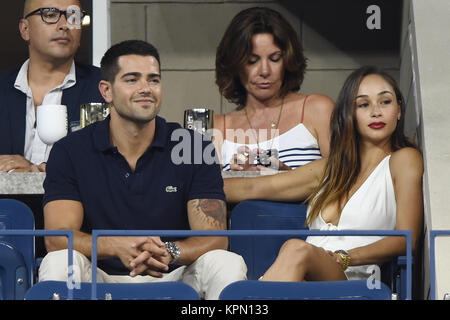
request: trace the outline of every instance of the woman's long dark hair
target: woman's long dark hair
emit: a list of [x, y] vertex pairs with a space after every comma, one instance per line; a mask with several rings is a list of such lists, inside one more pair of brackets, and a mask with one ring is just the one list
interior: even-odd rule
[[342, 199], [346, 196], [355, 182], [360, 171], [361, 163], [359, 148], [360, 137], [357, 129], [357, 125], [355, 113], [356, 103], [356, 97], [361, 83], [364, 78], [369, 75], [378, 75], [388, 82], [395, 92], [397, 102], [401, 109], [401, 116], [391, 137], [391, 146], [393, 151], [406, 147], [418, 148], [415, 143], [404, 135], [405, 103], [399, 87], [394, 79], [390, 75], [376, 67], [370, 66], [364, 66], [354, 72], [348, 77], [343, 86], [338, 97], [331, 119], [331, 128], [330, 153], [321, 182], [314, 192], [309, 196], [308, 201], [310, 205], [310, 210], [306, 224], [310, 225], [323, 209], [328, 205], [337, 201], [340, 207]]

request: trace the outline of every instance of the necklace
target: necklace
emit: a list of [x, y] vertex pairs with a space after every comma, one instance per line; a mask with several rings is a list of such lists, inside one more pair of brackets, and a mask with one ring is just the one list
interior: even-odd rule
[[[256, 130], [254, 129], [248, 116], [247, 110], [248, 109], [244, 108], [244, 112], [248, 123], [253, 134], [256, 140], [258, 148], [259, 151], [260, 149], [258, 135], [256, 134]], [[276, 123], [273, 121], [271, 121], [270, 125], [272, 129], [278, 129], [278, 127], [280, 120], [284, 104], [284, 97], [283, 97], [281, 106], [277, 121]], [[273, 144], [273, 139], [272, 141], [272, 146]]]

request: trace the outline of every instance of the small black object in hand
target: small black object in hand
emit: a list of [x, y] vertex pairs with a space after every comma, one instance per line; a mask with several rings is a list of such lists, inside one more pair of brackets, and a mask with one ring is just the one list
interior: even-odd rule
[[259, 151], [255, 158], [255, 164], [257, 165], [261, 165], [266, 167], [270, 167], [271, 165], [271, 157], [278, 158], [278, 150], [276, 149], [271, 149], [267, 150], [263, 150]]

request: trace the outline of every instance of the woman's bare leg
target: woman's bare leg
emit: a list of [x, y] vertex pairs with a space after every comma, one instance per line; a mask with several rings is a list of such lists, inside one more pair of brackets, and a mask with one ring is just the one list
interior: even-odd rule
[[266, 281], [326, 281], [345, 280], [347, 279], [341, 267], [329, 253], [323, 249], [310, 244], [300, 239], [290, 239], [284, 243], [274, 263], [266, 272], [261, 280]]

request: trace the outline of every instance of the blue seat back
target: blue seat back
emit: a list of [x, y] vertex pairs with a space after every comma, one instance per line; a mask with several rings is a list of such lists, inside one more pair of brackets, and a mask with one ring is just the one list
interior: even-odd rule
[[379, 282], [379, 287], [369, 288], [366, 280], [338, 281], [291, 282], [278, 282], [252, 281], [237, 281], [227, 286], [221, 293], [219, 300], [300, 300], [304, 299], [311, 300], [391, 300], [391, 290], [385, 285]]
[[29, 273], [22, 254], [12, 246], [7, 243], [0, 241], [0, 300], [23, 300], [29, 287]]
[[[188, 285], [181, 282], [158, 282], [154, 283], [97, 283], [97, 298], [100, 300], [199, 300], [199, 296], [195, 290]], [[66, 282], [58, 281], [44, 281], [36, 284], [27, 291], [26, 300], [66, 300], [68, 295], [68, 287]], [[79, 288], [74, 288], [73, 293], [73, 299], [78, 300], [91, 300], [91, 283], [81, 283]]]
[[[30, 208], [22, 202], [12, 199], [0, 199], [0, 230], [34, 230], [34, 215]], [[0, 236], [0, 241], [8, 244], [17, 250], [22, 255], [26, 265], [28, 274], [26, 286], [30, 287], [33, 281], [35, 252], [34, 243], [34, 237], [28, 236]]]
[[[230, 230], [267, 230], [306, 229], [305, 224], [307, 206], [299, 203], [291, 203], [256, 200], [247, 200], [236, 205], [231, 214], [230, 221]], [[248, 268], [247, 276], [249, 280], [256, 280], [267, 270], [274, 261], [282, 244], [291, 237], [285, 236], [277, 236], [249, 237], [230, 237], [230, 251], [240, 254], [244, 259]]]

